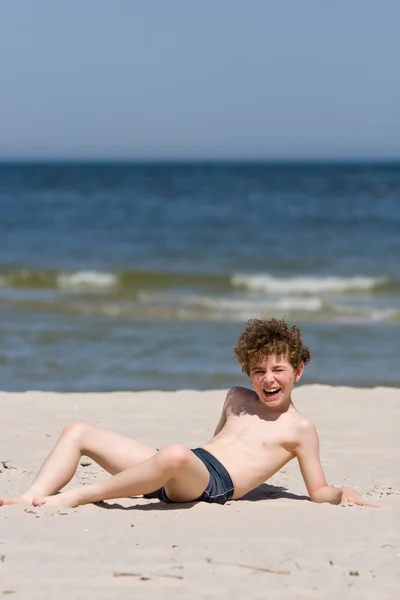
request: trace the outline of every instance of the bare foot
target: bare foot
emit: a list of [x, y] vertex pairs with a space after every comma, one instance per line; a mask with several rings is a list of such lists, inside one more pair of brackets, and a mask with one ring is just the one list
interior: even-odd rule
[[69, 491], [65, 492], [54, 495], [35, 498], [32, 501], [33, 506], [39, 507], [44, 506], [54, 507], [61, 508], [75, 508], [81, 504], [78, 495], [74, 489]]
[[18, 505], [32, 505], [33, 497], [29, 495], [22, 494], [21, 496], [10, 498], [0, 498], [0, 506], [13, 505], [17, 504]]

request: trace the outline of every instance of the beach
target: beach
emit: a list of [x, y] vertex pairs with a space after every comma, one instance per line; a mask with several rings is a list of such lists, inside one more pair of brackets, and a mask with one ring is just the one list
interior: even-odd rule
[[[279, 593], [279, 599], [339, 598], [398, 600], [400, 596], [400, 476], [399, 471], [400, 389], [379, 387], [368, 389], [303, 384], [293, 392], [295, 406], [315, 423], [320, 437], [322, 461], [329, 484], [355, 487], [367, 501], [381, 505], [377, 508], [309, 503], [296, 460], [288, 464], [276, 476], [243, 499], [223, 505], [191, 504], [166, 505], [155, 500], [131, 498], [66, 510], [13, 506], [0, 508], [0, 594], [33, 600], [41, 598], [118, 598], [126, 594], [140, 598], [267, 598]], [[86, 421], [158, 446], [178, 441], [196, 448], [211, 437], [219, 418], [226, 390], [154, 392], [76, 393], [63, 394], [50, 392], [0, 393], [1, 420], [0, 437], [0, 496], [14, 495], [27, 487], [67, 421]], [[84, 459], [71, 485], [92, 483], [106, 476], [91, 460]]]

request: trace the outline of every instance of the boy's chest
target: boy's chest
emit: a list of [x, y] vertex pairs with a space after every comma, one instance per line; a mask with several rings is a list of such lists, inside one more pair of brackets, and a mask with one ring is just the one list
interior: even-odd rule
[[241, 438], [250, 442], [248, 443], [256, 444], [265, 447], [273, 447], [285, 445], [291, 446], [296, 443], [295, 428], [292, 420], [280, 417], [273, 420], [266, 420], [255, 414], [242, 414], [240, 415], [230, 414], [227, 420], [227, 424], [232, 433]]

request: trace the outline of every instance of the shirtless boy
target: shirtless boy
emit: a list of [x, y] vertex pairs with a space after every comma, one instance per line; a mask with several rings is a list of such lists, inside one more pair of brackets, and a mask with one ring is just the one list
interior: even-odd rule
[[[360, 505], [367, 505], [356, 492], [349, 488], [328, 486], [320, 462], [318, 437], [314, 425], [294, 408], [291, 397], [294, 384], [300, 380], [305, 366], [311, 357], [298, 329], [278, 320], [262, 321], [254, 319], [248, 322], [235, 347], [235, 356], [250, 379], [253, 390], [235, 386], [227, 394], [220, 419], [213, 436], [203, 447], [192, 450], [181, 444], [171, 444], [159, 450], [129, 438], [83, 423], [72, 422], [66, 426], [55, 446], [45, 461], [31, 487], [18, 498], [0, 500], [0, 504], [26, 503], [41, 506], [74, 507], [103, 500], [142, 495], [168, 502], [184, 502], [199, 501], [223, 503], [231, 499], [238, 499], [267, 480], [293, 458], [297, 458], [311, 501], [337, 504], [350, 502]], [[88, 456], [113, 476], [103, 482], [72, 489], [59, 493], [73, 477], [82, 455]]]

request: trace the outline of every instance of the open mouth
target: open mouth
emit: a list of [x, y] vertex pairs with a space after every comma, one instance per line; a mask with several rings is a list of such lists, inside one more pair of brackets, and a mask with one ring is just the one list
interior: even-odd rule
[[269, 398], [273, 398], [278, 395], [281, 390], [281, 388], [277, 388], [279, 389], [275, 389], [269, 390], [263, 389], [263, 391], [266, 397]]

